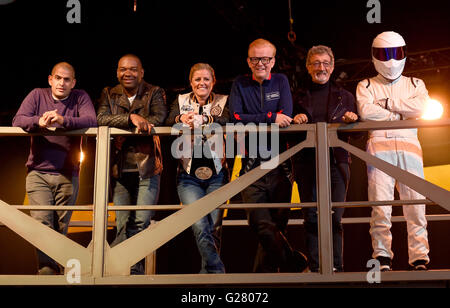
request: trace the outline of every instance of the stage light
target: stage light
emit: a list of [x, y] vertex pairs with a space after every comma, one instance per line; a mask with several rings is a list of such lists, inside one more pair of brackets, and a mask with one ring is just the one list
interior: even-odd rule
[[85, 156], [83, 152], [80, 152], [80, 162], [81, 164], [84, 160]]
[[441, 118], [443, 114], [444, 110], [442, 104], [438, 101], [434, 99], [429, 99], [426, 106], [425, 111], [421, 118], [425, 120], [435, 120]]

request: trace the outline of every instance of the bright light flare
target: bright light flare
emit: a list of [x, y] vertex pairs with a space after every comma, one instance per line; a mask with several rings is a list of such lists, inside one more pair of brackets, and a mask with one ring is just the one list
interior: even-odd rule
[[80, 162], [81, 164], [84, 160], [85, 156], [83, 152], [80, 152]]
[[425, 111], [421, 118], [425, 120], [436, 120], [442, 117], [444, 112], [444, 108], [440, 102], [434, 99], [429, 99], [425, 108]]

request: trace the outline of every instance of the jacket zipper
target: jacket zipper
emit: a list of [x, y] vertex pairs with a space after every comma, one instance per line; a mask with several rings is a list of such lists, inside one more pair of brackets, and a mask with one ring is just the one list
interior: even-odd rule
[[261, 108], [263, 112], [264, 109], [264, 104], [263, 91], [263, 87], [261, 83], [260, 85], [260, 89], [261, 103]]
[[335, 120], [334, 116], [336, 113], [338, 109], [342, 104], [342, 100], [336, 107], [332, 114], [330, 118], [332, 119], [330, 120]]

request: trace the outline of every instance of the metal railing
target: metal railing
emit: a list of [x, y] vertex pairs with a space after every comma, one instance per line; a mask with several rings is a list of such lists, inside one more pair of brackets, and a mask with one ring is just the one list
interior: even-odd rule
[[[362, 131], [377, 129], [398, 129], [402, 128], [450, 126], [450, 119], [429, 122], [412, 120], [393, 122], [369, 122], [344, 125], [322, 123], [303, 125], [294, 125], [279, 131], [286, 133], [307, 131], [306, 139], [273, 159], [279, 165], [306, 147], [316, 147], [317, 183], [317, 202], [308, 203], [240, 204], [225, 205], [227, 201], [270, 171], [260, 166], [187, 206], [171, 205], [143, 206], [108, 206], [110, 139], [111, 135], [130, 135], [135, 133], [115, 128], [101, 127], [67, 132], [57, 131], [43, 133], [54, 135], [80, 135], [97, 137], [94, 186], [93, 206], [27, 206], [22, 208], [29, 210], [56, 210], [62, 208], [66, 210], [93, 210], [93, 221], [92, 240], [86, 248], [38, 222], [22, 212], [19, 206], [11, 206], [0, 200], [0, 222], [62, 265], [73, 259], [78, 260], [81, 267], [81, 284], [90, 285], [132, 284], [176, 285], [235, 284], [268, 285], [280, 284], [366, 282], [366, 272], [348, 273], [333, 273], [333, 262], [331, 211], [332, 207], [350, 207], [373, 206], [384, 204], [400, 204], [434, 203], [450, 211], [450, 192], [372, 156], [361, 150], [337, 138], [337, 131]], [[129, 271], [131, 266], [150, 254], [188, 228], [198, 220], [218, 207], [228, 209], [263, 207], [291, 208], [296, 207], [318, 207], [320, 269], [319, 273], [227, 274], [185, 274], [130, 276]], [[341, 147], [417, 191], [429, 200], [424, 200], [363, 202], [331, 202], [328, 147]], [[138, 234], [111, 248], [106, 240], [107, 220], [108, 211], [150, 209], [159, 210], [172, 209], [176, 211]], [[423, 280], [421, 281], [450, 280], [450, 270], [436, 270], [423, 272], [389, 272], [380, 274], [383, 281]], [[66, 276], [0, 275], [0, 285], [68, 284]], [[20, 128], [0, 127], [0, 136], [30, 136]], [[153, 134], [172, 135], [172, 127], [156, 127]], [[443, 215], [432, 220], [448, 219]]]

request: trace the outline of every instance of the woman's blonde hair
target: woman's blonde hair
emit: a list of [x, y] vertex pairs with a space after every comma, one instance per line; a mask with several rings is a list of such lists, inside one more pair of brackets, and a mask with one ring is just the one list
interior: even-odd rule
[[213, 82], [214, 84], [216, 81], [214, 69], [208, 64], [206, 63], [198, 63], [196, 64], [195, 64], [191, 67], [189, 75], [189, 80], [191, 83], [193, 76], [193, 75], [196, 71], [203, 70], [208, 70], [212, 76]]

